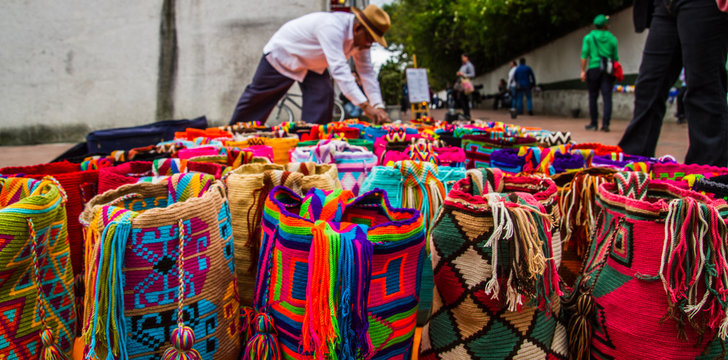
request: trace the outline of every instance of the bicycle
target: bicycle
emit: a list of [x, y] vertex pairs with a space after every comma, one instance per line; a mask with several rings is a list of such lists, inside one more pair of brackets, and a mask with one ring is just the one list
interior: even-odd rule
[[[302, 94], [291, 94], [287, 93], [279, 102], [274, 110], [274, 116], [269, 118], [265, 125], [270, 126], [277, 126], [284, 122], [294, 122], [295, 119], [293, 111], [290, 106], [286, 105], [289, 103], [299, 109], [299, 111], [302, 110], [302, 105], [293, 99], [295, 98], [302, 98]], [[345, 113], [343, 105], [337, 98], [334, 101], [332, 121], [344, 121]]]

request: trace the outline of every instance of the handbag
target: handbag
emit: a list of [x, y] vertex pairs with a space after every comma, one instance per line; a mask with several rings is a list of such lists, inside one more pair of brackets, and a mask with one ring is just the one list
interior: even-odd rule
[[197, 173], [176, 174], [164, 182], [156, 184], [144, 183], [126, 185], [97, 196], [89, 202], [80, 217], [86, 229], [86, 261], [84, 331], [83, 339], [90, 353], [100, 359], [105, 359], [107, 354], [120, 358], [158, 359], [170, 352], [193, 349], [203, 359], [233, 359], [240, 356], [241, 336], [241, 318], [235, 273], [231, 217], [223, 183], [209, 175]]
[[601, 211], [576, 290], [565, 299], [572, 314], [569, 324], [571, 349], [570, 355], [576, 357], [660, 359], [671, 358], [725, 358], [724, 337], [716, 336], [728, 323], [726, 315], [728, 295], [722, 285], [728, 277], [725, 213], [728, 207], [722, 200], [716, 201], [694, 192], [680, 189], [669, 184], [650, 180], [647, 174], [638, 172], [615, 173], [615, 183], [600, 185], [596, 203]]
[[41, 180], [11, 177], [0, 179], [0, 266], [2, 274], [0, 284], [0, 351], [1, 359], [46, 359], [49, 353], [55, 359], [70, 357], [77, 320], [74, 295], [74, 277], [71, 265], [69, 244], [66, 231], [66, 196], [61, 187], [49, 178]]
[[[534, 178], [520, 185], [516, 177], [505, 180], [500, 172], [487, 169], [469, 170], [469, 176], [457, 182], [446, 198], [442, 211], [435, 222], [430, 240], [435, 287], [432, 313], [422, 332], [419, 358], [424, 360], [446, 358], [469, 359], [504, 359], [521, 357], [528, 359], [566, 359], [567, 334], [561, 321], [556, 256], [552, 249], [551, 224], [547, 210], [538, 198], [552, 202], [556, 189], [553, 183], [523, 192], [542, 179]], [[508, 190], [508, 182], [519, 190]]]
[[255, 278], [260, 250], [261, 222], [265, 200], [270, 192], [275, 186], [281, 185], [287, 187], [297, 194], [302, 195], [314, 188], [330, 191], [341, 188], [336, 166], [332, 164], [317, 165], [310, 163], [290, 163], [284, 166], [275, 164], [249, 164], [241, 166], [230, 173], [226, 179], [231, 213], [233, 220], [233, 231], [235, 250], [235, 260], [241, 304], [245, 306], [251, 306], [253, 301]]
[[355, 198], [350, 191], [340, 190], [329, 192], [313, 189], [303, 199], [285, 187], [278, 186], [271, 191], [266, 201], [263, 223], [263, 240], [256, 284], [255, 309], [270, 320], [266, 329], [260, 329], [248, 343], [244, 357], [272, 350], [261, 347], [258, 339], [277, 334], [277, 341], [266, 341], [268, 347], [279, 345], [283, 359], [319, 358], [328, 358], [335, 355], [339, 358], [410, 359], [415, 328], [420, 275], [425, 256], [425, 229], [420, 213], [413, 209], [398, 209], [391, 207], [384, 192], [378, 189]]
[[716, 3], [720, 11], [728, 13], [728, 0], [716, 0]]
[[474, 92], [474, 87], [470, 79], [466, 77], [462, 77], [461, 79], [462, 91], [465, 95], [469, 95]]

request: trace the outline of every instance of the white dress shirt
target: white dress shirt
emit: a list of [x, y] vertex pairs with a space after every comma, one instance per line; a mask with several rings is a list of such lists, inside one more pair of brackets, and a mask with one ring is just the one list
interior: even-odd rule
[[[354, 45], [353, 27], [355, 16], [349, 13], [337, 12], [332, 13], [316, 12], [292, 20], [284, 24], [272, 37], [263, 49], [267, 61], [281, 74], [302, 83], [308, 71], [313, 71], [321, 75], [328, 68], [330, 73], [344, 95], [356, 105], [368, 101], [373, 105], [379, 105], [383, 103], [379, 85], [371, 63], [369, 49], [359, 51]], [[347, 60], [352, 56], [366, 96], [362, 92], [357, 84]]]

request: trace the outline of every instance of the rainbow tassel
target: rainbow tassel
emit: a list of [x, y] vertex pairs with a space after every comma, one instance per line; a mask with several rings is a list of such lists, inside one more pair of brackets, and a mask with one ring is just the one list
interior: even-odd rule
[[255, 317], [254, 324], [256, 333], [249, 341], [244, 351], [242, 360], [277, 360], [281, 358], [280, 347], [277, 338], [277, 334], [272, 317], [268, 314], [264, 313], [260, 313]]
[[247, 306], [243, 306], [241, 309], [241, 331], [243, 338], [243, 344], [247, 344], [248, 341], [252, 338], [253, 334], [253, 323], [255, 316], [255, 310], [251, 307]]
[[162, 360], [201, 360], [202, 358], [199, 352], [193, 348], [195, 341], [194, 331], [189, 326], [181, 326], [172, 331], [171, 340], [172, 347], [166, 349], [162, 356]]
[[40, 334], [42, 345], [41, 355], [40, 360], [68, 360], [68, 358], [58, 347], [55, 343], [55, 339], [51, 328], [45, 327]]

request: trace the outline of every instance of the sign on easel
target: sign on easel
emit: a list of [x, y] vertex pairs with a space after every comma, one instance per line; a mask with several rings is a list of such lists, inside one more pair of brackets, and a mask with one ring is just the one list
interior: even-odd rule
[[406, 79], [408, 88], [409, 100], [411, 104], [426, 102], [430, 102], [429, 86], [428, 82], [427, 69], [423, 68], [408, 68], [406, 71]]

